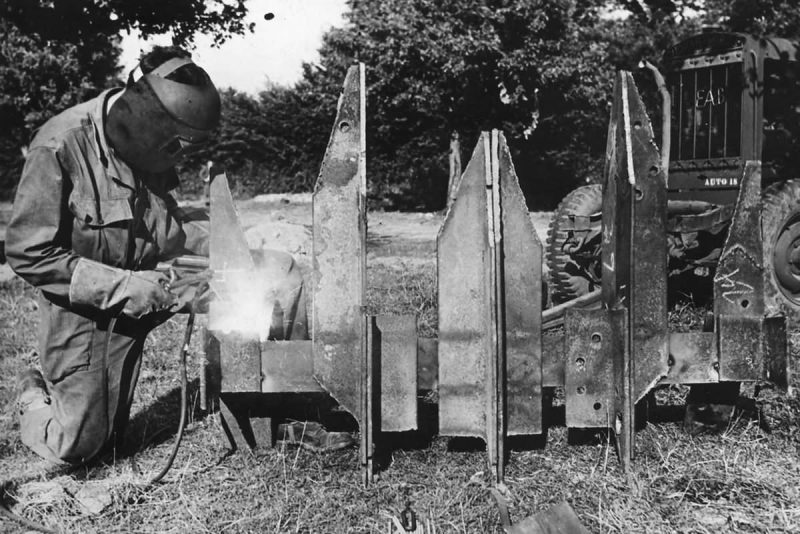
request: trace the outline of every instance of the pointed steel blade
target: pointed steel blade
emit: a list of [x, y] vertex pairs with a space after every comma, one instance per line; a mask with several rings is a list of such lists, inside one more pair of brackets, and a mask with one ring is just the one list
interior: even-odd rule
[[240, 271], [251, 271], [255, 269], [254, 263], [235, 209], [227, 177], [224, 172], [220, 172], [216, 176], [212, 175], [210, 186], [210, 238], [209, 249], [211, 269], [216, 273], [223, 273], [229, 270]]
[[496, 349], [488, 338], [492, 325], [488, 324], [487, 311], [491, 306], [490, 294], [493, 289], [489, 279], [490, 267], [487, 186], [487, 178], [490, 174], [490, 134], [483, 132], [460, 181], [455, 199], [448, 212], [437, 238], [437, 251], [439, 315], [439, 412], [440, 434], [451, 436], [469, 436], [487, 439], [488, 398], [494, 385], [487, 383], [488, 365], [494, 365], [492, 355]]

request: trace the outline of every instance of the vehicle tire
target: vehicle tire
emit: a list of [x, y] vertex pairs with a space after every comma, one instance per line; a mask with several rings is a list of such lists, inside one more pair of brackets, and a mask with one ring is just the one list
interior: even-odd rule
[[[547, 232], [546, 260], [549, 271], [550, 298], [553, 304], [559, 304], [581, 296], [599, 287], [600, 282], [600, 237], [602, 198], [602, 184], [592, 184], [577, 188], [564, 197], [553, 216]], [[578, 257], [566, 251], [564, 246], [586, 237], [592, 232], [596, 234], [596, 239], [592, 240], [591, 247], [596, 248], [595, 254], [589, 254]], [[583, 216], [591, 218], [593, 232], [571, 230], [571, 216]]]
[[[764, 262], [766, 271], [765, 296], [765, 313], [769, 316], [783, 313], [791, 323], [800, 323], [800, 180], [796, 179], [773, 184], [766, 188], [762, 197], [762, 235], [764, 251]], [[791, 262], [793, 253], [798, 263]]]

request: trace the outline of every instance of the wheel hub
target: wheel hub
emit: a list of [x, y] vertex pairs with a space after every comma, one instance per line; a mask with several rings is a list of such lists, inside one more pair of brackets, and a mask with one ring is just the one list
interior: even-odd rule
[[775, 243], [773, 262], [776, 278], [779, 283], [779, 287], [786, 297], [800, 303], [800, 220], [794, 219], [785, 224], [781, 229]]

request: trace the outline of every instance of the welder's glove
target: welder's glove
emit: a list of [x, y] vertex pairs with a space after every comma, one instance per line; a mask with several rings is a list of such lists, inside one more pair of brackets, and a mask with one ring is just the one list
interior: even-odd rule
[[69, 292], [70, 301], [73, 305], [90, 307], [101, 311], [118, 310], [124, 315], [137, 319], [154, 312], [165, 310], [174, 304], [175, 298], [168, 290], [169, 279], [162, 273], [154, 271], [131, 271], [113, 267], [91, 260], [80, 258], [72, 275]]
[[196, 313], [208, 313], [208, 309], [211, 293], [207, 284], [199, 284], [195, 285], [187, 285], [172, 291], [175, 296], [175, 301], [169, 310], [175, 313], [188, 313], [193, 310]]

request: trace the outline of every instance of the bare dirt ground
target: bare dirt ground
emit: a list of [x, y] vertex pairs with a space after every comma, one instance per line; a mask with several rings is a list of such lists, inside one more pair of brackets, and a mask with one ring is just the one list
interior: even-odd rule
[[[186, 320], [180, 316], [154, 331], [146, 347], [126, 448], [89, 467], [65, 471], [46, 466], [21, 444], [14, 408], [14, 377], [20, 369], [36, 363], [36, 330], [38, 318], [33, 291], [18, 279], [0, 279], [0, 481], [15, 511], [64, 532], [181, 532], [394, 532], [389, 524], [409, 503], [423, 523], [434, 526], [437, 533], [502, 532], [497, 511], [488, 494], [486, 456], [479, 446], [463, 447], [436, 435], [436, 405], [422, 398], [422, 432], [392, 437], [394, 449], [389, 467], [374, 486], [364, 489], [354, 448], [322, 455], [283, 446], [256, 451], [232, 453], [218, 426], [217, 416], [199, 409], [199, 377], [202, 348], [198, 335], [192, 340], [190, 366], [190, 418], [183, 446], [165, 482], [149, 489], [144, 482], [159, 470], [169, 452], [177, 426], [178, 398], [177, 352]], [[631, 474], [621, 472], [612, 446], [601, 432], [568, 433], [563, 426], [563, 405], [549, 413], [552, 425], [543, 439], [511, 448], [506, 483], [514, 522], [566, 499], [591, 532], [635, 533], [800, 532], [800, 399], [766, 387], [753, 403], [753, 386], [745, 388], [742, 404], [730, 426], [722, 432], [691, 435], [680, 424], [685, 388], [661, 388], [657, 394], [662, 410], [636, 436], [636, 462]], [[420, 334], [430, 336], [436, 333], [436, 312], [434, 242], [442, 214], [371, 213], [369, 221], [369, 305], [372, 310], [420, 314]], [[309, 260], [311, 211], [308, 197], [275, 195], [237, 203], [250, 246], [288, 250], [305, 266]], [[688, 303], [673, 308], [670, 318], [673, 328], [697, 328], [703, 316]], [[800, 333], [791, 334], [792, 367], [798, 373]], [[0, 532], [21, 533], [27, 530], [0, 518]], [[548, 214], [531, 215], [542, 240]], [[0, 240], [3, 236], [7, 206], [0, 206]]]
[[[303, 265], [310, 263], [312, 211], [310, 194], [273, 194], [258, 196], [252, 199], [236, 202], [239, 216], [249, 244], [252, 249], [277, 249], [290, 253]], [[368, 261], [382, 263], [412, 262], [435, 263], [435, 239], [444, 217], [444, 213], [371, 212], [368, 217]], [[531, 212], [531, 219], [539, 237], [544, 242], [551, 212]], [[6, 225], [11, 215], [11, 203], [0, 203], [0, 241], [5, 238]], [[7, 265], [0, 265], [0, 281], [9, 280], [14, 276]], [[202, 206], [202, 202], [194, 201], [185, 204], [193, 206]]]
[[[303, 258], [310, 254], [310, 238], [312, 219], [310, 194], [293, 195], [263, 195], [236, 204], [250, 248], [275, 248], [286, 251]], [[400, 260], [435, 261], [435, 242], [437, 233], [444, 219], [444, 213], [371, 212], [368, 216], [368, 261], [373, 260], [395, 261]], [[551, 212], [531, 212], [531, 218], [540, 239], [544, 242]]]

